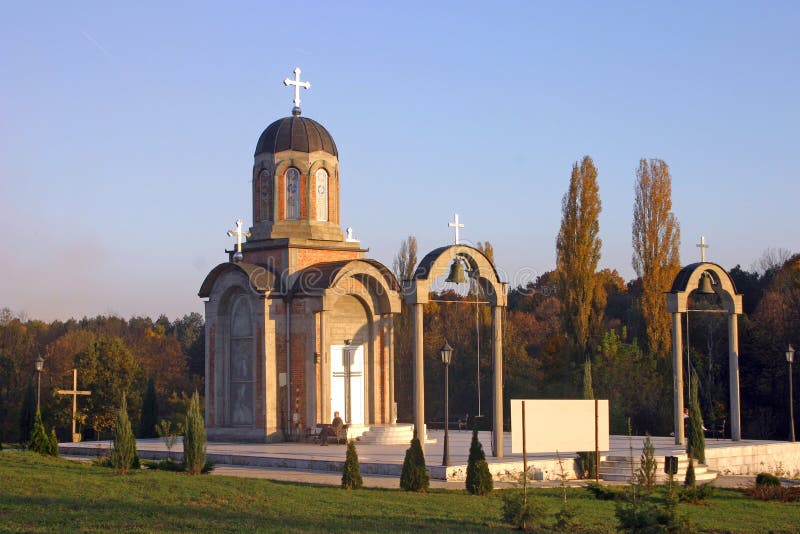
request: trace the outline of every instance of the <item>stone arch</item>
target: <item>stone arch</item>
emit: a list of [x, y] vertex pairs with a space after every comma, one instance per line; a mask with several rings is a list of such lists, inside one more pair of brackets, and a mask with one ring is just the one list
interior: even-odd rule
[[674, 279], [670, 292], [666, 295], [668, 312], [672, 314], [673, 321], [672, 332], [674, 395], [674, 427], [675, 443], [680, 445], [684, 443], [683, 402], [683, 370], [682, 315], [691, 311], [688, 307], [689, 295], [699, 287], [702, 275], [711, 276], [713, 290], [719, 296], [722, 307], [728, 316], [730, 413], [729, 417], [732, 441], [741, 441], [741, 426], [739, 380], [738, 316], [742, 313], [742, 295], [737, 293], [734, 282], [727, 271], [717, 264], [709, 262], [700, 262], [688, 265], [681, 269]]
[[431, 284], [436, 278], [445, 274], [453, 261], [463, 261], [471, 274], [476, 278], [492, 307], [493, 392], [493, 431], [492, 454], [496, 457], [503, 457], [502, 340], [502, 310], [507, 306], [507, 283], [502, 282], [494, 265], [479, 249], [465, 245], [452, 245], [435, 249], [427, 254], [419, 263], [411, 280], [404, 281], [403, 294], [405, 302], [411, 306], [414, 333], [414, 423], [423, 444], [425, 417], [424, 410], [423, 323], [423, 305], [428, 302]]
[[[243, 262], [237, 263], [228, 262], [217, 265], [208, 275], [202, 284], [198, 296], [208, 299], [205, 305], [206, 356], [205, 383], [206, 408], [206, 425], [214, 430], [216, 439], [246, 439], [263, 440], [265, 432], [276, 425], [274, 420], [267, 421], [266, 407], [261, 402], [265, 396], [274, 395], [264, 377], [264, 368], [270, 364], [265, 361], [264, 347], [262, 340], [264, 332], [265, 297], [276, 289], [277, 279], [272, 272], [261, 266]], [[250, 414], [244, 419], [235, 417], [235, 404], [238, 397], [237, 387], [246, 380], [235, 380], [236, 350], [236, 336], [232, 336], [233, 315], [240, 306], [246, 306], [252, 338], [248, 348], [250, 371], [246, 376], [251, 377], [244, 389], [244, 398], [249, 402]]]
[[326, 350], [334, 345], [343, 345], [347, 336], [336, 325], [336, 311], [340, 303], [355, 299], [364, 312], [365, 319], [359, 332], [349, 332], [351, 339], [364, 339], [365, 374], [365, 419], [372, 423], [387, 423], [393, 416], [394, 387], [393, 366], [393, 315], [401, 311], [399, 291], [400, 287], [392, 272], [377, 261], [360, 259], [320, 263], [307, 267], [297, 274], [291, 286], [290, 299], [307, 299], [310, 311], [316, 315], [315, 328], [319, 333], [319, 354], [314, 363], [307, 362], [309, 374], [317, 376], [321, 388], [317, 391], [309, 391], [309, 395], [318, 395], [316, 412], [309, 410], [308, 417], [319, 422], [329, 421], [332, 414], [330, 402], [331, 396], [331, 356]]

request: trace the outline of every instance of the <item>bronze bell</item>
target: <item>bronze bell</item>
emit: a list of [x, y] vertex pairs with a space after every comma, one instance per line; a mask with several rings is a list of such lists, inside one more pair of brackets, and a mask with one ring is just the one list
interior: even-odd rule
[[457, 284], [461, 284], [467, 282], [465, 275], [463, 266], [460, 260], [456, 259], [451, 266], [449, 275], [445, 281], [451, 283]]
[[716, 293], [713, 289], [711, 276], [708, 273], [704, 272], [701, 275], [700, 281], [696, 292], [700, 294], [711, 295]]

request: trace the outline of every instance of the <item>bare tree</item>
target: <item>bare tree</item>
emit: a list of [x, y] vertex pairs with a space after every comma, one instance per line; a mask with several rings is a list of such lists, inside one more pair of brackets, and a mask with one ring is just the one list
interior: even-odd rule
[[402, 242], [399, 250], [393, 261], [393, 271], [398, 280], [402, 281], [411, 279], [417, 262], [417, 241], [414, 236], [410, 236]]
[[770, 272], [778, 272], [792, 256], [792, 254], [789, 250], [781, 248], [774, 248], [770, 247], [765, 250], [759, 259], [755, 262], [751, 268], [751, 270], [762, 276]]
[[668, 165], [660, 159], [641, 160], [636, 174], [635, 195], [632, 229], [633, 255], [632, 263], [637, 275], [642, 278], [642, 295], [639, 304], [645, 328], [645, 345], [653, 353], [666, 358], [670, 347], [670, 318], [667, 312], [664, 293], [669, 291], [672, 282], [680, 267], [679, 251], [680, 239], [679, 223], [671, 211], [671, 178]]

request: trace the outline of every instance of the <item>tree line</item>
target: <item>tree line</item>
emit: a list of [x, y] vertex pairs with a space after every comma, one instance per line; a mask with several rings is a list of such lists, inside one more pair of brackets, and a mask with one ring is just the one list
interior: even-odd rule
[[123, 318], [101, 316], [76, 320], [45, 322], [16, 316], [6, 308], [0, 311], [0, 441], [27, 441], [36, 409], [36, 374], [33, 360], [39, 355], [45, 360], [41, 378], [41, 413], [47, 427], [56, 427], [60, 441], [71, 441], [72, 396], [56, 394], [59, 389], [72, 390], [72, 368], [78, 368], [78, 390], [91, 390], [91, 395], [78, 397], [77, 430], [85, 439], [110, 438], [123, 394], [127, 396], [129, 412], [139, 437], [155, 437], [155, 422], [163, 418], [178, 422], [186, 412], [192, 391], [203, 391], [204, 353], [204, 324], [201, 314], [192, 313], [173, 321], [162, 315], [156, 321], [145, 317]]

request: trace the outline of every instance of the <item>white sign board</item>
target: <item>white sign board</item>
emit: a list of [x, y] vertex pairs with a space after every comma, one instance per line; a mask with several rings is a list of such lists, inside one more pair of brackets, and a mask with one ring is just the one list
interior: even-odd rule
[[[511, 410], [512, 453], [523, 453], [522, 426], [522, 403], [525, 402], [526, 452], [530, 453], [595, 451], [595, 400], [563, 400], [547, 399], [517, 400], [511, 399]], [[598, 400], [597, 422], [598, 428], [598, 443], [600, 451], [609, 451], [609, 407], [608, 400]]]

